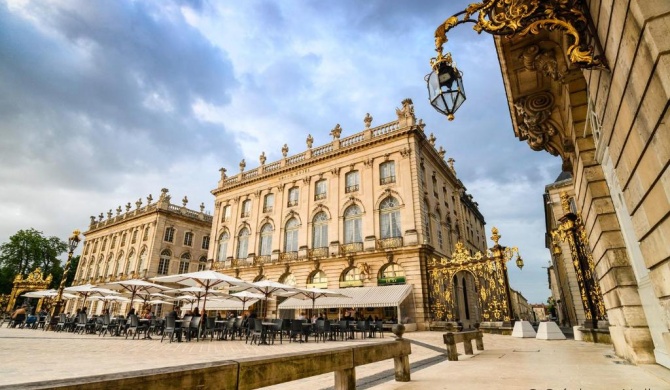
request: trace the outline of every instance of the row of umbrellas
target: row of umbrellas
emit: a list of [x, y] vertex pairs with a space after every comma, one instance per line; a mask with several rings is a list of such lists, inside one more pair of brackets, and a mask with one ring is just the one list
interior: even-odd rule
[[[151, 278], [154, 282], [179, 284], [187, 287], [173, 290], [163, 285], [139, 279], [133, 279], [111, 282], [97, 286], [89, 284], [74, 286], [66, 288], [63, 297], [67, 299], [76, 297], [72, 292], [84, 298], [84, 303], [88, 298], [106, 301], [130, 302], [131, 306], [136, 297], [143, 299], [145, 303], [154, 304], [168, 303], [160, 298], [167, 298], [174, 300], [186, 300], [191, 302], [203, 300], [202, 310], [205, 311], [208, 297], [232, 299], [242, 302], [242, 311], [248, 302], [255, 300], [268, 300], [272, 295], [312, 300], [313, 308], [318, 297], [349, 297], [331, 290], [312, 288], [303, 289], [272, 281], [266, 280], [250, 283], [216, 271], [207, 270], [202, 271]], [[56, 290], [44, 290], [24, 294], [25, 297], [36, 298], [54, 297], [58, 294]], [[169, 290], [185, 294], [174, 298], [164, 293]], [[220, 291], [222, 287], [227, 287], [229, 291], [238, 291], [230, 294]], [[120, 291], [130, 294], [130, 299], [118, 295]]]

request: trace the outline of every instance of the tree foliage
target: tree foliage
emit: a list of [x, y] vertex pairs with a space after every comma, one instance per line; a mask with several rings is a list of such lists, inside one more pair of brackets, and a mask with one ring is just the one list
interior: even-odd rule
[[59, 285], [63, 272], [61, 261], [57, 258], [68, 250], [67, 243], [57, 237], [45, 237], [42, 232], [31, 228], [26, 230], [20, 230], [8, 239], [10, 240], [0, 245], [0, 293], [7, 293], [11, 292], [14, 277], [19, 274], [25, 276], [39, 266], [45, 275], [53, 274], [53, 286]]

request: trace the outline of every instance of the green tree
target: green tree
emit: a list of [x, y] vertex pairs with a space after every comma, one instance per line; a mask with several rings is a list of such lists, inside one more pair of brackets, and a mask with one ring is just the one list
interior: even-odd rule
[[20, 230], [0, 246], [0, 293], [7, 293], [11, 292], [14, 277], [19, 274], [25, 276], [39, 266], [45, 275], [53, 274], [53, 286], [58, 286], [63, 273], [58, 257], [67, 251], [67, 243], [56, 237], [45, 237], [42, 232], [31, 228], [27, 230]]

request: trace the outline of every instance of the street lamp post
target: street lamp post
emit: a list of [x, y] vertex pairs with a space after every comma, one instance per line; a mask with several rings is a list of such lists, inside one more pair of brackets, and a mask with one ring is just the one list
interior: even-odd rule
[[53, 304], [51, 315], [52, 321], [57, 321], [62, 309], [63, 305], [63, 301], [62, 297], [65, 286], [66, 281], [74, 251], [78, 245], [80, 241], [79, 235], [81, 231], [77, 230], [74, 230], [72, 235], [68, 238], [68, 257], [63, 271], [63, 275], [60, 283], [58, 291]]
[[[463, 89], [462, 74], [453, 63], [451, 53], [443, 53], [443, 46], [447, 41], [447, 32], [457, 25], [468, 23], [474, 23], [473, 29], [479, 33], [486, 32], [493, 35], [510, 37], [523, 37], [529, 34], [536, 35], [541, 31], [562, 30], [567, 36], [566, 56], [572, 64], [583, 69], [606, 68], [603, 56], [595, 55], [593, 44], [597, 45], [601, 51], [597, 36], [590, 31], [590, 16], [583, 0], [532, 0], [513, 2], [506, 0], [484, 0], [479, 3], [470, 4], [466, 9], [453, 15], [440, 24], [435, 31], [435, 43], [437, 56], [431, 59], [432, 72], [424, 78], [428, 85], [430, 103], [437, 110], [447, 116], [449, 120], [453, 120], [455, 112], [465, 100], [465, 94]], [[476, 14], [477, 18], [470, 18]]]

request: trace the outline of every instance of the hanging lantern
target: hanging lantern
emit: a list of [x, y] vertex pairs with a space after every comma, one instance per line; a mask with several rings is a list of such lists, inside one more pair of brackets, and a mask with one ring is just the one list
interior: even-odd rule
[[450, 121], [454, 119], [454, 113], [466, 99], [463, 87], [462, 74], [453, 64], [451, 54], [447, 53], [444, 57], [441, 53], [435, 58], [431, 59], [431, 64], [433, 71], [425, 77], [428, 89], [430, 103], [436, 110], [446, 115]]

